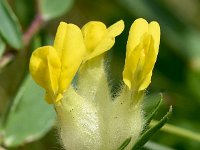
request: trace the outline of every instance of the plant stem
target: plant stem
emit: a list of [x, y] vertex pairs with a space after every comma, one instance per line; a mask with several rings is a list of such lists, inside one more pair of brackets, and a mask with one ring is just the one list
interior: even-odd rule
[[[192, 131], [179, 127], [169, 124], [165, 124], [161, 129], [161, 131], [163, 131], [169, 133], [174, 134], [178, 136], [184, 137], [190, 139], [200, 142], [200, 133], [195, 133]], [[153, 126], [158, 123], [158, 121], [152, 120], [152, 123], [151, 121], [150, 126]]]
[[13, 53], [9, 52], [7, 52], [7, 54], [6, 52], [0, 60], [0, 72], [1, 74], [1, 69], [5, 66], [12, 60], [13, 60], [15, 56], [14, 55]]
[[24, 34], [23, 37], [24, 46], [28, 46], [33, 36], [40, 30], [42, 25], [43, 25], [44, 21], [42, 18], [43, 17], [39, 14], [38, 13], [27, 30]]

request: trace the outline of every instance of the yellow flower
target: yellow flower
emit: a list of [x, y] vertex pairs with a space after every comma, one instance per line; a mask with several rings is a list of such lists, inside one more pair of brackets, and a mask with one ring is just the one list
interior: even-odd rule
[[83, 36], [87, 51], [87, 55], [85, 59], [85, 61], [86, 61], [95, 57], [105, 52], [110, 49], [111, 49], [115, 42], [115, 37], [119, 35], [124, 29], [124, 22], [121, 20], [120, 20], [108, 28], [107, 29], [104, 23], [96, 21], [91, 21], [84, 25], [82, 29]]
[[107, 28], [102, 22], [93, 21], [88, 23], [81, 29], [73, 24], [69, 24], [61, 22], [57, 30], [56, 37], [55, 36], [54, 46], [47, 46], [41, 47], [35, 50], [31, 56], [30, 65], [30, 72], [34, 80], [42, 87], [46, 90], [46, 99], [48, 103], [58, 103], [62, 98], [65, 91], [69, 86], [71, 82], [79, 68], [82, 62], [93, 58], [103, 53], [108, 50], [113, 46], [115, 41], [115, 37], [121, 33], [124, 28], [124, 24], [122, 20]]
[[[145, 125], [142, 103], [137, 103], [144, 97], [140, 96], [145, 93], [144, 89], [146, 89], [150, 83], [153, 68], [157, 57], [160, 39], [160, 26], [155, 22], [148, 23], [143, 19], [137, 19], [131, 27], [127, 44], [127, 49], [125, 67], [123, 73], [123, 79], [125, 83], [131, 90], [127, 90], [127, 87], [123, 86], [115, 96], [111, 92], [109, 83], [106, 72], [105, 61], [102, 54], [110, 49], [115, 44], [115, 37], [119, 35], [124, 29], [124, 22], [121, 20], [107, 28], [103, 23], [96, 21], [89, 22], [81, 29], [74, 25], [61, 22], [58, 28], [54, 43], [54, 46], [46, 46], [36, 49], [31, 56], [30, 65], [30, 71], [33, 78], [38, 84], [46, 90], [46, 100], [50, 103], [54, 103], [60, 127], [59, 130], [63, 145], [67, 149], [91, 149], [95, 150], [102, 149], [117, 149], [122, 142], [129, 137], [132, 138], [126, 149], [131, 149], [138, 139]], [[77, 72], [76, 88], [70, 85]]]
[[149, 25], [146, 20], [140, 18], [135, 21], [132, 25], [130, 30], [126, 49], [127, 48], [125, 65], [123, 73], [123, 80], [126, 85], [131, 89], [138, 91], [142, 91], [148, 87], [151, 81], [152, 71], [157, 58], [159, 48], [160, 38], [160, 28], [158, 23], [153, 21]]
[[73, 24], [69, 24], [61, 22], [58, 28], [53, 47], [51, 46], [47, 46], [41, 47], [35, 50], [32, 55], [30, 61], [30, 72], [34, 80], [42, 87], [46, 90], [46, 99], [48, 103], [57, 103], [63, 96], [63, 92], [67, 89], [71, 82], [81, 63], [85, 56], [85, 52], [86, 52], [82, 34], [80, 28]]

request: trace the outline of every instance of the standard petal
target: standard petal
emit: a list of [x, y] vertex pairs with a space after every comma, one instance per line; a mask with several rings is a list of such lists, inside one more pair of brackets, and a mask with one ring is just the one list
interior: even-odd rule
[[148, 22], [145, 20], [141, 18], [140, 18], [136, 20], [135, 20], [130, 29], [129, 34], [129, 35], [126, 48], [127, 52], [126, 50], [126, 57], [133, 51], [140, 42], [141, 37], [146, 33], [148, 32]]
[[53, 103], [52, 96], [55, 96], [56, 93], [58, 88], [58, 81], [60, 73], [61, 65], [60, 60], [55, 49], [53, 47], [49, 46], [45, 46], [37, 49], [33, 52], [31, 57], [30, 62], [29, 69], [30, 67], [30, 72], [33, 78], [39, 85], [45, 89], [48, 96], [46, 97], [48, 97], [47, 101], [50, 103]]
[[84, 58], [86, 53], [86, 49], [84, 43], [82, 33], [80, 29], [80, 28], [73, 24], [69, 24], [62, 22], [61, 22], [58, 28], [54, 44], [54, 47], [57, 51], [59, 55], [61, 62], [62, 66], [61, 67], [61, 72], [59, 82], [59, 88], [58, 93], [60, 93], [62, 94], [67, 88], [69, 86], [77, 71]]
[[67, 33], [67, 28], [68, 24], [64, 22], [60, 22], [59, 26], [58, 26], [54, 42], [54, 47], [57, 51], [60, 58], [62, 57], [63, 46], [65, 42], [65, 37]]

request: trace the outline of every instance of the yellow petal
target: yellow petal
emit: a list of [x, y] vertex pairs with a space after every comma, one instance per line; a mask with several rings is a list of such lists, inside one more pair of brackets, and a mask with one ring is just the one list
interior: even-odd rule
[[158, 23], [156, 22], [152, 22], [149, 24], [143, 19], [137, 19], [132, 25], [129, 34], [129, 36], [127, 44], [127, 49], [125, 65], [123, 73], [123, 77], [124, 83], [130, 88], [128, 89], [133, 88], [136, 90], [140, 91], [146, 89], [149, 85], [151, 81], [151, 77], [153, 68], [156, 61], [159, 47], [160, 37], [160, 28]]
[[146, 75], [144, 79], [140, 85], [138, 91], [140, 91], [144, 90], [148, 87], [151, 82], [152, 71], [151, 71], [147, 74]]
[[151, 22], [149, 25], [149, 35], [150, 39], [149, 40], [149, 44], [146, 48], [148, 51], [145, 56], [145, 61], [143, 69], [142, 75], [141, 75], [143, 79], [141, 80], [143, 80], [140, 86], [139, 90], [143, 90], [146, 89], [149, 85], [151, 81], [152, 72], [156, 61], [157, 59], [158, 52], [159, 48], [160, 38], [160, 28], [158, 23], [156, 22]]
[[112, 25], [108, 28], [108, 36], [111, 37], [115, 37], [121, 34], [124, 29], [124, 22], [125, 21], [121, 20]]
[[65, 42], [65, 38], [67, 30], [67, 28], [68, 24], [64, 22], [60, 22], [59, 26], [58, 26], [54, 42], [54, 47], [57, 51], [60, 58], [62, 57], [63, 46]]
[[160, 41], [160, 27], [158, 23], [154, 21], [152, 21], [149, 25], [149, 33], [152, 37], [154, 42], [154, 49], [156, 54], [158, 54], [159, 47]]
[[148, 74], [151, 70], [152, 71], [157, 58], [159, 48], [160, 38], [160, 28], [158, 23], [156, 22], [151, 22], [149, 25], [149, 31], [146, 39], [143, 40], [147, 40], [142, 42], [147, 44], [144, 47], [146, 51], [145, 53], [145, 57], [146, 57], [144, 66], [143, 70], [144, 74]]
[[107, 34], [107, 30], [105, 24], [104, 24], [101, 22], [96, 21], [92, 21], [90, 22], [89, 22], [83, 26], [82, 31], [84, 39], [85, 44], [87, 49], [87, 51], [92, 52], [97, 46], [105, 36]]
[[146, 89], [149, 85], [151, 81], [151, 77], [153, 68], [156, 61], [157, 54], [155, 54], [154, 47], [154, 43], [151, 35], [145, 35], [147, 36], [143, 39], [142, 39], [141, 43], [143, 43], [143, 48], [145, 52], [146, 50], [146, 53], [142, 56], [144, 56], [143, 59], [142, 65], [138, 65], [138, 69], [140, 69], [140, 73], [139, 71], [138, 73], [140, 77], [139, 81], [138, 79], [139, 88], [138, 90], [140, 91]]
[[58, 93], [63, 93], [67, 88], [69, 86], [77, 71], [84, 58], [86, 53], [86, 49], [84, 43], [82, 33], [80, 29], [80, 28], [73, 24], [69, 24], [62, 22], [61, 22], [58, 28], [56, 36], [54, 43], [54, 47], [57, 51], [61, 60], [61, 64], [62, 64], [61, 68], [61, 72], [59, 82], [59, 88]]
[[59, 78], [61, 65], [60, 60], [55, 49], [53, 47], [49, 46], [45, 46], [37, 49], [33, 52], [31, 57], [30, 62], [29, 69], [30, 67], [30, 72], [33, 78], [39, 85], [45, 89], [48, 96], [47, 100], [49, 103], [53, 103], [53, 95], [54, 97], [56, 93], [58, 88], [58, 80]]
[[[147, 74], [152, 70], [157, 58], [157, 52], [155, 50], [154, 46], [154, 42], [151, 35], [150, 34], [148, 39], [145, 39], [147, 43], [147, 45], [144, 45], [144, 49], [148, 52], [145, 53], [145, 60], [144, 65], [142, 71], [143, 69], [143, 74]], [[145, 42], [144, 40], [143, 43]]]
[[132, 52], [129, 56], [126, 57], [124, 70], [123, 71], [123, 80], [125, 84], [129, 87], [130, 90], [133, 83], [134, 84], [137, 77], [134, 75], [137, 73], [134, 73], [138, 70], [136, 70], [138, 65], [139, 59], [140, 61], [141, 53], [141, 48], [142, 44], [139, 44]]
[[137, 47], [137, 46], [140, 42], [141, 38], [144, 34], [148, 32], [148, 22], [145, 20], [141, 18], [140, 18], [136, 20], [135, 20], [130, 29], [129, 33], [128, 42], [127, 40], [127, 45], [126, 50], [127, 48], [126, 57]]
[[121, 20], [111, 26], [107, 29], [106, 30], [106, 26], [103, 23], [99, 22], [90, 22], [84, 26], [82, 30], [84, 37], [85, 44], [91, 46], [87, 46], [89, 52], [87, 57], [86, 57], [85, 61], [93, 58], [97, 56], [102, 54], [110, 49], [111, 49], [115, 42], [115, 37], [119, 35], [124, 29], [124, 22]]

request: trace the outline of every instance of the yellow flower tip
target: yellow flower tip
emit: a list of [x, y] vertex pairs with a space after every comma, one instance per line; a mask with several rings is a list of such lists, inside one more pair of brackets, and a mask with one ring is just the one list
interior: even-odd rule
[[125, 25], [124, 26], [124, 21], [123, 20], [119, 20], [119, 21], [112, 25], [108, 28], [109, 36], [114, 37], [115, 37], [121, 34], [124, 29]]
[[119, 35], [124, 29], [124, 22], [121, 20], [116, 23], [112, 25], [108, 28], [106, 28], [105, 24], [102, 23], [97, 21], [92, 21], [86, 24], [82, 29], [84, 40], [87, 49], [87, 53], [88, 53], [85, 59], [85, 61], [86, 61], [95, 57], [102, 54], [110, 49], [111, 49], [115, 42], [115, 37]]
[[158, 52], [160, 41], [160, 25], [157, 23], [159, 22], [153, 21], [149, 24], [149, 32], [152, 36], [154, 41], [154, 47], [158, 54]]
[[148, 24], [148, 22], [143, 18], [139, 18], [135, 20], [134, 23], [137, 23], [142, 24], [140, 23], [144, 24]]
[[142, 37], [144, 33], [148, 32], [148, 22], [145, 20], [141, 18], [137, 19], [136, 19], [131, 26], [129, 33], [129, 35], [127, 43], [127, 55], [133, 51], [139, 43], [140, 42], [140, 38]]
[[69, 24], [63, 21], [60, 22], [58, 27], [64, 25], [65, 25]]
[[89, 22], [83, 26], [82, 31], [84, 39], [85, 44], [88, 51], [91, 52], [94, 50], [99, 43], [104, 37], [107, 33], [106, 25], [101, 22], [95, 21], [91, 21]]
[[146, 89], [149, 85], [151, 81], [151, 78], [154, 65], [156, 61], [159, 47], [160, 39], [160, 27], [158, 23], [154, 21], [149, 24], [146, 20], [140, 18], [136, 20], [135, 20], [131, 27], [127, 43], [127, 49], [125, 65], [123, 73], [123, 80], [126, 85], [130, 88], [134, 88], [136, 90], [141, 91]]

